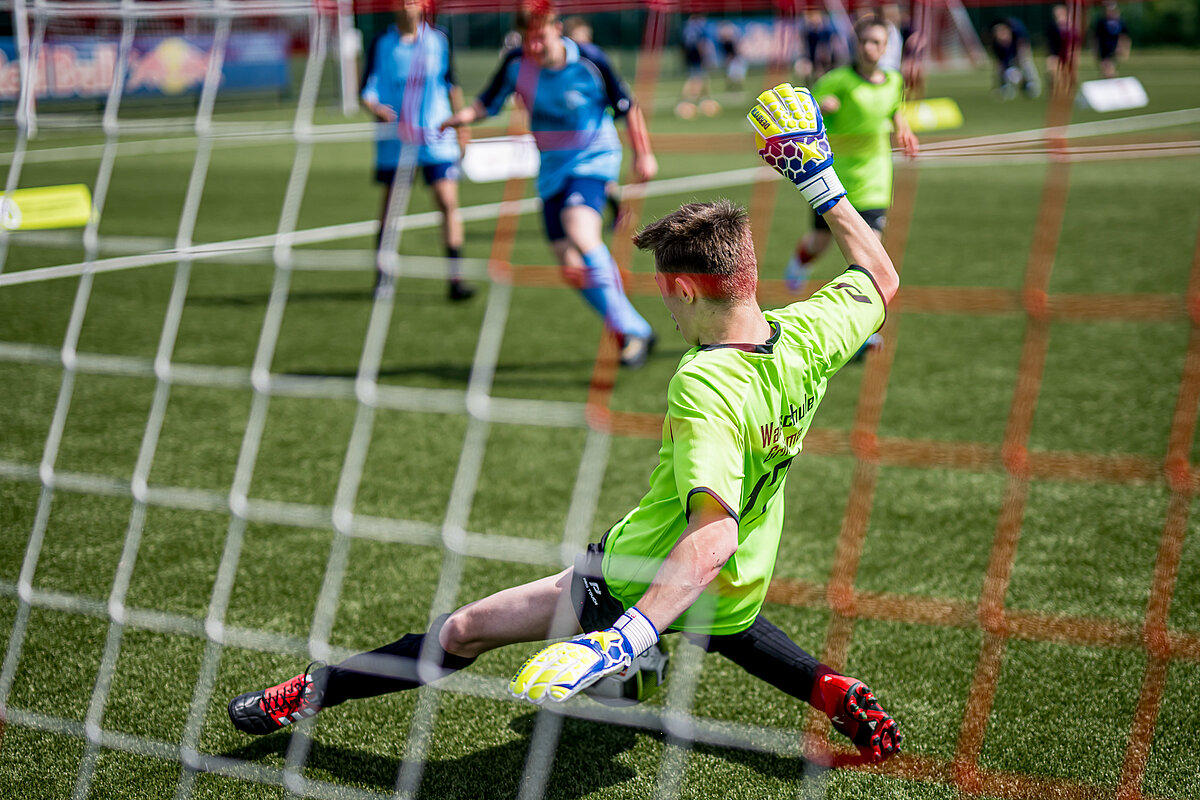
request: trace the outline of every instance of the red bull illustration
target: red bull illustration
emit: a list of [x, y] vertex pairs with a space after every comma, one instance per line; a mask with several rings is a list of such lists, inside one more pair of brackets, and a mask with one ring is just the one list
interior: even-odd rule
[[[102, 97], [108, 94], [116, 73], [118, 42], [114, 39], [80, 38], [49, 39], [42, 46], [34, 74], [34, 94], [39, 100]], [[174, 36], [170, 37], [140, 37], [135, 40], [130, 53], [125, 89], [127, 94], [173, 96], [200, 91], [212, 57], [212, 36]], [[219, 81], [222, 90], [290, 90], [288, 34], [279, 32], [233, 33], [229, 39]], [[11, 38], [0, 38], [0, 100], [15, 100], [20, 96], [21, 78], [15, 43]]]

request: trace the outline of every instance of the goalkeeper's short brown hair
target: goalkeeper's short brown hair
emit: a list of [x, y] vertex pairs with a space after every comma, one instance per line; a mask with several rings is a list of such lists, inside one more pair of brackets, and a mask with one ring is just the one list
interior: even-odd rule
[[739, 301], [755, 298], [757, 283], [757, 264], [748, 216], [745, 209], [728, 200], [723, 199], [712, 202], [690, 203], [648, 225], [632, 239], [639, 249], [653, 251], [657, 271], [666, 274], [684, 274], [696, 280], [707, 299], [721, 301]]

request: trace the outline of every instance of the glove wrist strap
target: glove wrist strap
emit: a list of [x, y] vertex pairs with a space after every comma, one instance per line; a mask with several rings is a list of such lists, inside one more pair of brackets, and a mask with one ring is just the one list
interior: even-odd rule
[[656, 643], [659, 639], [658, 631], [650, 620], [635, 607], [630, 607], [614, 624], [614, 628], [622, 634], [630, 645], [632, 651], [635, 656], [640, 655]]
[[845, 191], [832, 165], [806, 178], [798, 186], [802, 195], [818, 213], [825, 213], [835, 204], [837, 199], [845, 195]]

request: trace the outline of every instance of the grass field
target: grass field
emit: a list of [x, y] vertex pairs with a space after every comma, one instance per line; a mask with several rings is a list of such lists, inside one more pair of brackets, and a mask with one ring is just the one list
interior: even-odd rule
[[[1083, 141], [1129, 151], [1130, 158], [1074, 162], [1049, 277], [1050, 316], [1025, 313], [1031, 253], [1036, 253], [1047, 161], [908, 166], [899, 181], [916, 189], [902, 267], [905, 287], [886, 331], [890, 347], [836, 377], [788, 484], [789, 516], [767, 614], [801, 644], [869, 681], [904, 729], [906, 755], [880, 770], [834, 769], [808, 779], [799, 748], [807, 708], [713, 656], [704, 658], [693, 711], [763, 750], [702, 744], [684, 751], [658, 731], [588, 719], [598, 706], [584, 698], [566, 720], [545, 795], [554, 798], [644, 798], [669, 785], [685, 798], [945, 798], [1200, 797], [1193, 730], [1200, 684], [1200, 535], [1193, 515], [1198, 336], [1194, 326], [1200, 199], [1200, 155], [1136, 158], [1130, 144], [1200, 139], [1198, 122]], [[554, 570], [563, 536], [596, 537], [640, 497], [657, 454], [655, 428], [668, 379], [683, 349], [657, 296], [642, 291], [633, 300], [658, 331], [661, 346], [644, 370], [620, 373], [605, 403], [630, 429], [607, 442], [595, 514], [567, 515], [598, 440], [583, 428], [492, 422], [473, 491], [454, 484], [471, 465], [459, 455], [482, 427], [461, 412], [492, 286], [466, 304], [448, 305], [441, 280], [402, 279], [379, 364], [380, 386], [448, 390], [423, 409], [377, 408], [357, 485], [345, 475], [359, 407], [352, 392], [372, 311], [370, 269], [295, 272], [269, 370], [307, 388], [270, 398], [258, 447], [238, 470], [256, 396], [249, 379], [275, 278], [269, 249], [256, 261], [194, 263], [169, 361], [185, 367], [164, 395], [153, 370], [178, 273], [174, 263], [96, 275], [82, 319], [67, 414], [51, 464], [59, 487], [50, 492], [38, 480], [65, 374], [59, 357], [81, 281], [75, 278], [0, 286], [0, 631], [23, 619], [16, 592], [23, 567], [34, 589], [0, 740], [0, 797], [70, 798], [82, 769], [94, 798], [172, 798], [180, 784], [179, 744], [261, 769], [201, 773], [186, 787], [198, 798], [292, 797], [281, 782], [292, 733], [251, 740], [230, 728], [223, 708], [231, 695], [287, 678], [301, 667], [328, 565], [346, 564], [328, 639], [339, 650], [373, 647], [426, 624], [444, 565], [462, 571], [455, 603]], [[538, 715], [497, 690], [530, 651], [519, 646], [487, 655], [439, 697], [420, 796], [439, 799], [517, 797]], [[522, 280], [518, 269], [491, 387], [492, 396], [580, 407], [591, 393], [602, 326], [571, 289]], [[411, 692], [343, 706], [313, 723], [304, 778], [370, 792], [392, 793], [420, 698]], [[296, 145], [248, 140], [217, 144], [207, 176], [193, 240], [218, 242], [275, 232]], [[193, 161], [191, 147], [142, 146], [118, 157], [99, 233], [111, 247], [163, 247], [175, 240]], [[375, 218], [368, 141], [318, 143], [297, 224], [300, 230]], [[749, 185], [647, 198], [643, 222], [695, 197], [727, 196], [750, 205], [760, 234], [764, 304], [786, 302], [777, 282], [793, 242], [810, 222], [796, 195]], [[984, 71], [932, 74], [927, 94], [958, 99], [967, 124], [934, 139], [1033, 130], [1045, 124], [1046, 100], [995, 102]], [[1129, 116], [1200, 107], [1200, 53], [1139, 53], [1127, 67], [1145, 83], [1152, 105]], [[207, 652], [204, 628], [230, 532], [243, 533], [224, 620], [230, 630], [201, 719], [188, 717]], [[649, 100], [655, 134], [740, 135], [751, 92], [722, 94], [723, 113], [687, 124], [670, 115], [680, 82], [668, 76]], [[671, 149], [659, 143], [662, 179], [756, 166], [754, 150]], [[82, 260], [80, 244], [14, 236], [2, 274]], [[21, 186], [94, 181], [100, 157], [94, 149], [68, 159], [30, 158]], [[127, 580], [128, 620], [109, 694], [94, 694], [111, 628], [107, 605], [116, 581]], [[448, 513], [472, 533], [545, 542], [540, 557], [514, 539], [476, 537], [470, 558], [449, 558], [434, 536]], [[521, 266], [551, 263], [537, 215], [523, 216], [508, 260]], [[376, 522], [388, 541], [337, 536], [328, 519], [343, 486], [355, 515]], [[46, 127], [30, 148], [82, 147], [104, 141], [94, 130]], [[287, 120], [289, 111], [229, 105], [217, 117], [228, 123]], [[466, 256], [489, 257], [496, 220], [469, 223]], [[439, 255], [436, 228], [405, 231], [402, 254]], [[105, 745], [88, 754], [83, 722], [99, 696]], [[462, 185], [464, 206], [499, 201], [502, 185]], [[243, 526], [226, 502], [241, 480], [256, 512]], [[491, 54], [464, 58], [465, 85], [483, 81]], [[146, 473], [151, 503], [133, 501], [131, 478]], [[166, 403], [162, 426], [144, 443], [154, 403]], [[363, 252], [370, 235], [318, 245]], [[842, 269], [832, 252], [816, 268], [821, 280]], [[639, 253], [628, 266], [645, 277], [653, 265]], [[417, 190], [410, 210], [430, 210], [428, 192]], [[775, 752], [780, 735], [796, 740], [792, 755]], [[324, 101], [317, 121], [343, 122]], [[1075, 123], [1109, 118], [1077, 109]]]

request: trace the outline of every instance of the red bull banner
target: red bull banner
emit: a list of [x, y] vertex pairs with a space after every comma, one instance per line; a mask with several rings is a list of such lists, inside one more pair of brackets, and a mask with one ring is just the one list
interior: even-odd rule
[[[36, 97], [40, 100], [106, 97], [114, 80], [119, 50], [117, 38], [73, 37], [49, 39], [43, 44], [34, 75]], [[173, 96], [200, 92], [212, 56], [213, 40], [211, 36], [136, 37], [129, 56], [124, 92], [129, 95]], [[230, 34], [221, 73], [220, 91], [286, 91], [290, 89], [289, 53], [290, 37], [286, 32], [248, 32]], [[21, 78], [15, 41], [11, 38], [0, 38], [0, 101], [19, 98]]]

